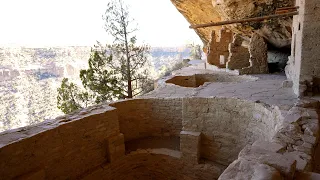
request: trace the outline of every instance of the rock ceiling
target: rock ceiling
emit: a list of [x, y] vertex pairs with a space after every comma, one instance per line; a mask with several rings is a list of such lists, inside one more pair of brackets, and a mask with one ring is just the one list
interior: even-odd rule
[[[256, 17], [274, 14], [276, 8], [292, 6], [294, 5], [293, 0], [211, 0], [171, 0], [171, 1], [183, 16], [187, 19], [190, 24], [199, 24], [229, 20]], [[279, 48], [290, 45], [291, 41], [292, 18], [284, 18], [280, 19], [275, 19], [262, 22], [255, 22], [243, 24], [236, 24], [225, 26], [229, 29], [236, 33], [243, 35], [244, 38], [250, 38], [253, 31], [257, 32], [267, 40], [271, 44]], [[207, 44], [210, 40], [211, 31], [220, 29], [222, 27], [210, 27], [208, 28], [202, 28], [195, 30], [199, 37], [200, 37], [204, 44]]]

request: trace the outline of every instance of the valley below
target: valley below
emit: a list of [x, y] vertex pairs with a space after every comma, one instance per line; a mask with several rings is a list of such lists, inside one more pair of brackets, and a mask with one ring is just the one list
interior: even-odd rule
[[[57, 89], [60, 85], [63, 78], [67, 78], [79, 85], [82, 85], [79, 76], [79, 70], [88, 68], [87, 61], [90, 56], [91, 47], [61, 47], [39, 48], [15, 47], [0, 47], [0, 100], [1, 104], [0, 109], [0, 132], [7, 130], [38, 123], [47, 119], [51, 119], [63, 114], [57, 107]], [[185, 47], [175, 47], [169, 48], [165, 47], [155, 47], [151, 49], [149, 57], [150, 70], [152, 78], [156, 79], [168, 73], [175, 65], [180, 63], [185, 59], [189, 57], [190, 50]]]

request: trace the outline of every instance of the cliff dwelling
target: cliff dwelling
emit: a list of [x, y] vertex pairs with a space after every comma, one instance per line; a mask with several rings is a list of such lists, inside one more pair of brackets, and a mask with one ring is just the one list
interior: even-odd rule
[[[242, 1], [228, 0], [215, 0], [211, 1], [197, 0], [170, 0], [190, 23], [204, 43], [207, 58], [205, 64], [194, 65], [177, 71], [157, 82], [157, 88], [153, 91], [137, 98], [105, 103], [37, 124], [0, 133], [0, 179], [160, 179], [177, 179], [181, 180], [202, 179], [215, 179], [224, 180], [235, 179], [270, 180], [295, 179], [299, 180], [320, 179], [319, 117], [320, 53], [320, 1], [312, 0], [283, 1], [253, 0]], [[268, 60], [275, 50], [289, 62], [279, 62], [282, 73], [269, 73], [273, 62]], [[255, 21], [247, 21], [249, 19], [274, 15], [276, 11], [276, 17]], [[247, 20], [242, 23], [230, 23], [231, 20]], [[194, 27], [208, 23], [212, 25], [205, 27]], [[231, 24], [212, 26], [220, 22]], [[292, 51], [288, 59], [284, 54], [288, 54], [288, 49]]]

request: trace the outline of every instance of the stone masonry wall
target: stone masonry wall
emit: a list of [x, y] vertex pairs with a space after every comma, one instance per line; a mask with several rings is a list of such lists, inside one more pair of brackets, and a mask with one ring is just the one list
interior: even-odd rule
[[[232, 40], [233, 33], [227, 30], [220, 30], [219, 33], [219, 38], [216, 37], [215, 31], [212, 31], [211, 38], [211, 40], [208, 45], [207, 62], [212, 65], [214, 65], [221, 68], [224, 68], [228, 59], [229, 55], [228, 47], [230, 42], [231, 44]], [[224, 57], [224, 62], [221, 63], [220, 61], [220, 57]]]
[[120, 131], [125, 135], [125, 141], [129, 141], [146, 137], [157, 136], [179, 136], [180, 132], [182, 128], [182, 105], [181, 107], [182, 100], [177, 98], [171, 99], [137, 99], [122, 101], [116, 103], [110, 104], [118, 109], [119, 113], [119, 117]]
[[[220, 180], [237, 179], [270, 179], [270, 177], [293, 179], [296, 172], [312, 170], [312, 166], [319, 167], [318, 161], [312, 161], [319, 137], [319, 118], [318, 114], [319, 102], [314, 100], [304, 99], [297, 101], [293, 107], [285, 107], [269, 106], [262, 103], [230, 98], [220, 98], [216, 97], [200, 98], [145, 99], [136, 99], [119, 101], [111, 104], [118, 109], [105, 105], [98, 105], [64, 116], [35, 125], [0, 133], [0, 179], [117, 179], [216, 179], [221, 173]], [[151, 149], [135, 150], [125, 155], [125, 141], [155, 136], [180, 136], [180, 151], [169, 149]], [[223, 172], [225, 165], [229, 165], [227, 169]]]
[[260, 139], [265, 140], [270, 140], [273, 135], [275, 134], [277, 127], [281, 121], [279, 121], [279, 116], [276, 111], [274, 112], [259, 104], [242, 100], [221, 98], [185, 98], [183, 101], [183, 131], [202, 132], [201, 143], [201, 157], [227, 165], [237, 158], [239, 151], [247, 144], [251, 144], [256, 140]]
[[296, 6], [299, 6], [299, 15], [294, 16], [293, 23], [292, 54], [289, 60], [288, 65], [286, 69], [287, 78], [293, 81], [293, 89], [296, 94], [301, 96], [306, 95], [314, 95], [312, 94], [320, 92], [320, 53], [319, 49], [320, 43], [320, 38], [319, 34], [320, 30], [320, 2], [315, 0], [296, 0]]
[[240, 69], [251, 66], [250, 65], [250, 61], [249, 63], [250, 56], [248, 48], [242, 46], [243, 39], [239, 36], [241, 35], [236, 34], [233, 38], [233, 42], [229, 44], [229, 50], [230, 54], [228, 58], [227, 67], [227, 68], [232, 70], [236, 69]]
[[[106, 106], [97, 106], [81, 111], [76, 114], [62, 117], [33, 126], [26, 127], [4, 132], [0, 134], [0, 179], [11, 179], [15, 178], [28, 179], [74, 179], [87, 171], [100, 165], [111, 161], [116, 156], [124, 155], [124, 142], [119, 130], [119, 126], [118, 122], [116, 109]], [[109, 138], [113, 139], [113, 142], [109, 141]]]
[[266, 74], [270, 71], [268, 70], [267, 53], [267, 45], [262, 37], [256, 33], [254, 33], [251, 38], [250, 40], [249, 49], [250, 56], [249, 63], [250, 61], [250, 66], [239, 70], [239, 73], [242, 74]]

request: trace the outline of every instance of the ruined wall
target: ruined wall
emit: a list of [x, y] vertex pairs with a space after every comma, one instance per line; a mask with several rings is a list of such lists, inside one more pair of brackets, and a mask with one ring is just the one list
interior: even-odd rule
[[182, 128], [182, 108], [181, 106], [182, 100], [177, 98], [171, 99], [135, 99], [117, 102], [109, 105], [117, 108], [119, 113], [119, 117], [120, 131], [125, 135], [125, 141], [128, 141], [145, 137], [156, 136], [178, 136]]
[[286, 69], [287, 78], [293, 81], [293, 89], [296, 94], [301, 96], [304, 95], [311, 95], [319, 92], [320, 82], [320, 53], [319, 48], [320, 42], [320, 38], [318, 33], [320, 32], [320, 2], [318, 1], [297, 0], [295, 5], [299, 6], [299, 15], [295, 16], [294, 15], [293, 26], [292, 51], [292, 55], [289, 59], [288, 65]]
[[276, 131], [276, 127], [280, 121], [277, 113], [270, 110], [259, 104], [242, 100], [221, 98], [185, 98], [183, 101], [183, 130], [185, 131], [202, 132], [201, 141], [201, 157], [227, 165], [237, 158], [239, 151], [247, 144], [251, 144], [256, 140], [260, 139], [269, 141]]
[[[252, 177], [269, 176], [273, 174], [292, 179], [296, 170], [301, 171], [310, 170], [313, 153], [319, 137], [319, 125], [317, 112], [314, 108], [319, 108], [319, 101], [305, 100], [300, 100], [290, 109], [285, 110], [249, 101], [230, 98], [193, 98], [177, 99], [136, 99], [120, 101], [112, 104], [117, 109], [104, 105], [97, 105], [54, 120], [46, 121], [35, 126], [26, 127], [0, 133], [0, 177], [6, 179], [102, 179], [216, 179], [224, 169], [225, 165], [238, 157], [223, 173], [218, 179], [232, 179], [239, 176], [245, 179]], [[165, 149], [147, 149], [135, 151], [125, 155], [125, 140], [135, 139], [147, 136], [161, 136], [166, 134], [180, 137], [180, 151]], [[120, 127], [128, 124], [128, 127]]]
[[263, 37], [254, 32], [249, 42], [249, 49], [242, 46], [243, 39], [238, 35], [232, 36], [233, 33], [226, 30], [220, 30], [220, 35], [218, 39], [215, 36], [215, 31], [212, 32], [212, 38], [208, 45], [207, 62], [211, 65], [216, 66], [220, 68], [227, 68], [232, 70], [236, 69], [239, 70], [239, 74], [265, 74], [269, 72], [268, 67], [268, 58], [267, 51], [268, 53], [267, 45]]
[[74, 179], [87, 171], [100, 165], [111, 161], [117, 156], [124, 155], [124, 147], [123, 136], [121, 137], [116, 111], [115, 109], [107, 106], [101, 106], [99, 107], [93, 107], [72, 116], [63, 117], [50, 121], [46, 121], [36, 126], [31, 126], [4, 132], [0, 134], [0, 172], [1, 178], [8, 179], [18, 178], [25, 179]]
[[236, 34], [233, 38], [233, 42], [229, 44], [229, 50], [230, 54], [228, 58], [227, 67], [227, 68], [232, 70], [236, 69], [240, 69], [251, 66], [250, 65], [250, 61], [249, 63], [250, 56], [248, 48], [242, 46], [243, 39], [239, 36], [241, 35]]
[[[257, 141], [250, 145], [246, 145], [241, 151], [238, 156], [238, 159], [229, 165], [219, 178], [219, 180], [240, 179], [299, 179], [294, 177], [299, 172], [304, 172], [313, 171], [313, 166], [318, 167], [318, 163], [317, 159], [314, 159], [315, 147], [317, 146], [319, 137], [319, 117], [316, 109], [320, 108], [317, 101], [302, 100], [296, 103], [295, 106], [287, 111], [281, 111], [284, 116], [283, 123], [279, 126], [277, 131], [270, 141]], [[300, 179], [312, 179], [311, 177], [306, 177]]]
[[232, 43], [233, 33], [227, 30], [220, 30], [219, 32], [219, 36], [217, 37], [214, 30], [213, 32], [212, 30], [211, 39], [209, 43], [208, 43], [207, 62], [212, 65], [214, 65], [218, 67], [223, 68], [225, 67], [229, 56], [229, 50], [228, 52], [229, 43]]
[[254, 33], [251, 38], [250, 40], [249, 49], [250, 56], [249, 63], [250, 61], [250, 66], [239, 70], [239, 73], [242, 74], [264, 74], [268, 73], [267, 51], [267, 44], [265, 43], [264, 38], [259, 35], [256, 33]]

